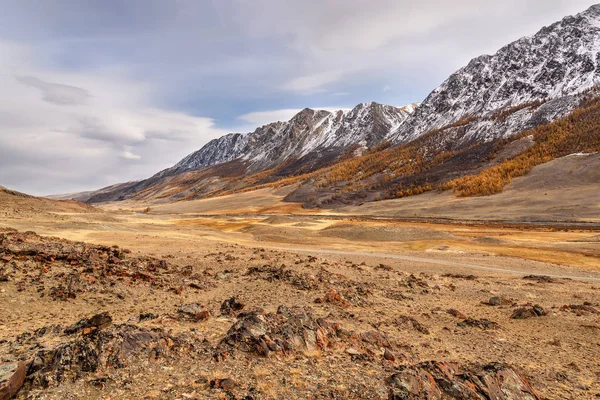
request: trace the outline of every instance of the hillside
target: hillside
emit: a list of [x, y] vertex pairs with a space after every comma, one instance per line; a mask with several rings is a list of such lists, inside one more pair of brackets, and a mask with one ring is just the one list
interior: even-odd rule
[[[463, 196], [486, 195], [501, 192], [503, 188], [512, 178], [526, 174], [535, 166], [574, 153], [591, 153], [600, 151], [600, 98], [595, 97], [595, 90], [583, 96], [580, 107], [566, 117], [508, 138], [485, 143], [479, 143], [461, 150], [453, 150], [451, 142], [441, 152], [431, 151], [443, 141], [452, 137], [450, 130], [434, 131], [410, 143], [342, 162], [330, 168], [317, 171], [288, 197], [288, 201], [299, 201], [308, 206], [331, 206], [408, 196], [436, 189], [443, 190], [453, 189]], [[451, 128], [459, 132], [461, 128]]]
[[21, 218], [41, 216], [60, 218], [60, 214], [71, 213], [91, 213], [99, 211], [96, 208], [84, 203], [72, 200], [55, 200], [28, 195], [23, 193], [7, 189], [0, 185], [0, 217], [9, 218]]
[[586, 93], [600, 83], [600, 68], [598, 54], [600, 47], [600, 5], [544, 28], [534, 35], [520, 39], [502, 48], [495, 54], [478, 57], [452, 75], [420, 104], [400, 108], [374, 103], [360, 104], [348, 112], [305, 109], [288, 121], [270, 123], [248, 134], [232, 134], [213, 140], [172, 167], [142, 181], [117, 185], [76, 197], [94, 203], [134, 199], [161, 203], [220, 195], [258, 188], [278, 182], [277, 186], [300, 182], [306, 183], [288, 200], [303, 202], [312, 207], [335, 203], [350, 204], [409, 195], [432, 189], [453, 179], [480, 172], [497, 153], [504, 151], [503, 158], [512, 158], [528, 147], [525, 139], [511, 144], [521, 133], [565, 117], [588, 100]]
[[429, 131], [441, 128], [473, 116], [484, 117], [497, 114], [498, 110], [520, 109], [525, 105], [549, 101], [548, 105], [537, 108], [527, 108], [514, 113], [508, 118], [493, 119], [485, 118], [469, 126], [458, 140], [459, 144], [505, 137], [539, 124], [538, 120], [549, 121], [565, 114], [576, 104], [571, 96], [578, 94], [600, 83], [598, 52], [600, 48], [600, 5], [595, 5], [578, 15], [566, 17], [562, 20], [542, 29], [534, 35], [522, 38], [502, 48], [495, 55], [484, 55], [476, 58], [452, 75], [426, 98], [413, 117], [391, 134], [393, 142], [407, 142]]

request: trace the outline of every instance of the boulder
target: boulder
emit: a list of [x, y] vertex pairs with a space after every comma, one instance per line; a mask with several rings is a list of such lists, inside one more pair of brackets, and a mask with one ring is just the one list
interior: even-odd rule
[[112, 318], [107, 311], [102, 313], [97, 314], [89, 318], [85, 318], [70, 326], [64, 329], [64, 334], [70, 335], [82, 331], [85, 333], [88, 333], [94, 330], [102, 329], [112, 324]]
[[230, 354], [237, 350], [248, 353], [253, 353], [265, 357], [273, 352], [278, 353], [304, 351], [310, 351], [330, 347], [337, 338], [340, 332], [340, 328], [338, 324], [319, 319], [313, 318], [311, 314], [299, 309], [290, 309], [280, 306], [277, 313], [264, 313], [257, 311], [239, 314], [237, 323], [233, 324], [225, 336], [217, 346], [215, 356], [217, 360], [226, 358]]
[[390, 400], [440, 400], [461, 399], [486, 400], [490, 399], [499, 400], [536, 400], [540, 399], [526, 378], [518, 371], [504, 364], [494, 363], [479, 366], [465, 367], [455, 363], [431, 361], [409, 366], [403, 366], [387, 380]]
[[24, 362], [21, 361], [17, 363], [8, 363], [0, 364], [0, 400], [7, 400], [13, 397], [23, 385], [26, 374], [26, 367]]
[[479, 328], [483, 330], [490, 330], [499, 329], [500, 325], [493, 321], [486, 319], [474, 319], [469, 317], [469, 318], [457, 323], [457, 327], [458, 326], [462, 328], [470, 327], [474, 327]]

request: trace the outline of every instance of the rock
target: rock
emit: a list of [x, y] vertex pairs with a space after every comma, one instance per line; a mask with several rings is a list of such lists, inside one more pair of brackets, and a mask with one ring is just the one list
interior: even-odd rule
[[183, 319], [186, 319], [192, 321], [202, 321], [207, 319], [210, 315], [210, 311], [206, 310], [201, 304], [197, 303], [188, 303], [183, 305], [179, 307], [178, 312], [179, 316]]
[[280, 305], [277, 310], [277, 314], [280, 314], [287, 318], [289, 318], [293, 315], [291, 311], [288, 307], [284, 305]]
[[394, 362], [395, 360], [395, 356], [393, 352], [386, 348], [383, 355], [384, 359], [388, 361]]
[[24, 362], [21, 361], [17, 363], [10, 363], [0, 364], [0, 400], [7, 400], [13, 397], [19, 390], [22, 386], [24, 382], [26, 374], [26, 367]]
[[499, 329], [500, 325], [496, 322], [485, 319], [474, 319], [469, 317], [469, 318], [457, 323], [457, 326], [464, 328], [467, 327], [476, 327], [485, 330], [490, 330]]
[[410, 366], [403, 366], [387, 380], [390, 400], [414, 400], [429, 399], [433, 400], [452, 399], [459, 399], [530, 400], [539, 400], [540, 398], [525, 377], [514, 369], [504, 364], [495, 363], [467, 368], [455, 363], [430, 361]]
[[141, 322], [158, 318], [158, 315], [153, 313], [140, 313], [139, 317], [139, 321]]
[[238, 314], [238, 321], [232, 325], [227, 334], [218, 345], [215, 354], [217, 360], [226, 358], [228, 354], [237, 350], [249, 353], [255, 353], [262, 356], [267, 356], [272, 352], [285, 352], [308, 351], [327, 348], [335, 341], [340, 332], [339, 325], [320, 319], [315, 319], [306, 311], [299, 309], [280, 309], [280, 313], [270, 313], [266, 314], [258, 311]]
[[28, 382], [36, 386], [46, 387], [50, 384], [54, 385], [66, 381], [74, 381], [93, 373], [97, 375], [123, 367], [137, 361], [146, 361], [151, 358], [166, 357], [173, 352], [179, 354], [181, 340], [170, 336], [160, 329], [149, 330], [130, 325], [111, 325], [105, 329], [93, 331], [90, 335], [78, 335], [59, 343], [50, 349], [45, 348], [36, 352], [28, 369]]
[[215, 379], [210, 381], [210, 387], [214, 389], [230, 390], [237, 386], [237, 384], [233, 379], [229, 378], [226, 378], [222, 379]]
[[325, 302], [332, 303], [344, 306], [347, 305], [347, 302], [341, 294], [335, 289], [331, 288], [327, 293], [324, 298]]
[[413, 274], [411, 274], [400, 284], [402, 285], [409, 288], [429, 288], [429, 286], [427, 282], [423, 279], [417, 277]]
[[549, 276], [541, 275], [528, 275], [523, 277], [524, 280], [531, 280], [535, 281], [539, 283], [555, 283], [556, 281], [555, 279]]
[[86, 334], [98, 329], [102, 329], [112, 324], [112, 318], [107, 311], [102, 313], [97, 314], [89, 318], [83, 319], [72, 325], [64, 329], [64, 334], [70, 335], [82, 331]]
[[353, 348], [350, 347], [345, 350], [346, 353], [353, 356], [360, 355], [361, 353], [357, 350]]
[[466, 315], [459, 311], [455, 309], [449, 309], [448, 308], [447, 313], [457, 318], [462, 319], [466, 319], [467, 317]]
[[477, 278], [477, 276], [469, 274], [470, 275], [460, 274], [456, 274], [448, 273], [441, 276], [454, 279], [471, 280], [476, 280]]
[[404, 315], [400, 315], [395, 321], [398, 325], [403, 326], [410, 326], [414, 329], [423, 334], [429, 334], [429, 332], [428, 328], [412, 317], [411, 317]]
[[236, 298], [237, 297], [232, 297], [229, 299], [224, 301], [221, 305], [220, 311], [222, 316], [223, 315], [234, 316], [236, 312], [242, 310], [245, 306], [245, 305], [239, 302]]
[[512, 300], [503, 296], [493, 296], [486, 302], [482, 303], [488, 305], [493, 306], [510, 305], [514, 302]]
[[368, 331], [360, 334], [360, 339], [365, 343], [376, 345], [378, 347], [391, 348], [391, 344], [388, 339], [385, 335], [377, 331]]
[[387, 265], [380, 263], [379, 265], [374, 268], [376, 269], [380, 269], [386, 271], [393, 271], [393, 268]]
[[512, 313], [511, 318], [514, 319], [525, 319], [543, 316], [547, 315], [547, 311], [539, 305], [528, 307], [522, 307], [517, 309]]
[[574, 313], [579, 316], [583, 315], [594, 314], [600, 314], [600, 311], [596, 308], [594, 307], [590, 304], [584, 304], [580, 305], [565, 305], [561, 307], [561, 311], [569, 311]]

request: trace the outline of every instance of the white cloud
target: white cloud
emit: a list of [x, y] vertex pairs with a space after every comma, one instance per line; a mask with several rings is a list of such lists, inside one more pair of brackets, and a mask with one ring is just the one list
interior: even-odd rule
[[20, 76], [15, 78], [24, 85], [28, 85], [39, 89], [43, 95], [42, 99], [47, 102], [62, 105], [75, 105], [84, 104], [90, 96], [88, 92], [84, 89], [73, 86], [48, 82], [42, 80], [38, 78], [30, 76]]
[[385, 85], [382, 90], [384, 93], [388, 92], [392, 90], [392, 87], [389, 85]]
[[339, 70], [334, 71], [328, 71], [305, 75], [296, 77], [287, 82], [283, 85], [283, 89], [287, 91], [295, 92], [299, 94], [311, 94], [323, 92], [326, 90], [327, 85], [331, 84], [338, 81], [343, 78], [349, 71]]
[[[89, 73], [63, 73], [54, 69], [37, 68], [27, 59], [21, 60], [20, 66], [13, 58], [11, 68], [0, 68], [0, 85], [3, 89], [0, 99], [0, 181], [4, 186], [38, 194], [47, 194], [97, 188], [122, 181], [145, 178], [173, 164], [208, 141], [228, 132], [216, 128], [212, 119], [153, 107], [147, 100], [151, 88], [114, 75]], [[4, 53], [0, 42], [0, 54]], [[29, 54], [26, 50], [19, 54]]]
[[297, 114], [302, 109], [280, 109], [282, 110], [277, 110], [254, 112], [249, 113], [239, 116], [238, 119], [252, 124], [256, 126], [262, 126], [266, 124], [278, 121], [287, 121]]
[[141, 158], [141, 156], [133, 153], [131, 151], [131, 147], [127, 146], [126, 146], [124, 150], [121, 154], [121, 157], [127, 160], [140, 160]]

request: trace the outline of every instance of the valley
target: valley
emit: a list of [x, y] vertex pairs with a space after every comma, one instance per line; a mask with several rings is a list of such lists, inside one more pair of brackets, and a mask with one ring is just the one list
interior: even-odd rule
[[[279, 88], [260, 81], [262, 93], [249, 93], [185, 85], [194, 95], [175, 100], [176, 90], [157, 109], [149, 98], [153, 91], [141, 80], [129, 100], [96, 103], [105, 93], [28, 77], [15, 78], [28, 102], [42, 101], [49, 127], [19, 130], [38, 117], [6, 114], [10, 138], [0, 150], [3, 179], [38, 194], [50, 186], [53, 195], [35, 196], [0, 186], [0, 381], [0, 399], [222, 399], [539, 400], [600, 398], [600, 4], [566, 17], [502, 47], [495, 54], [478, 56], [449, 76], [422, 100], [402, 106], [352, 100], [352, 107], [298, 108], [290, 92], [303, 99], [344, 98], [352, 94], [321, 89], [345, 81], [354, 91], [364, 87], [352, 70], [298, 77]], [[239, 62], [248, 81], [260, 68], [237, 54], [210, 73], [212, 81]], [[286, 33], [286, 54], [302, 47]], [[272, 111], [267, 108], [278, 91], [285, 91]], [[216, 115], [200, 118], [200, 103]], [[201, 73], [199, 60], [183, 69]], [[381, 97], [388, 98], [393, 86], [385, 84]], [[61, 181], [55, 186], [43, 180], [50, 175]], [[22, 149], [39, 153], [18, 159]], [[243, 43], [235, 28], [227, 34]], [[90, 181], [109, 186], [94, 190]], [[174, 14], [188, 15], [176, 4]], [[116, 64], [101, 71], [121, 71]], [[50, 145], [39, 132], [54, 138]]]
[[[474, 376], [489, 374], [489, 379], [523, 379], [513, 398], [583, 398], [600, 394], [597, 337], [600, 321], [600, 256], [599, 227], [583, 214], [573, 218], [581, 225], [569, 226], [567, 222], [547, 222], [545, 226], [487, 221], [415, 221], [381, 218], [367, 207], [356, 216], [357, 207], [316, 212], [282, 200], [292, 188], [269, 189], [218, 198], [145, 207], [143, 203], [111, 203], [98, 207], [73, 208], [74, 203], [3, 194], [0, 199], [10, 200], [13, 208], [0, 222], [1, 303], [11, 305], [1, 311], [0, 345], [6, 361], [36, 359], [18, 396], [41, 398], [101, 398], [125, 396], [132, 398], [309, 398], [378, 398], [419, 384], [408, 377], [417, 371], [438, 374], [436, 368], [456, 368]], [[254, 333], [254, 323], [268, 324], [273, 340], [291, 341], [288, 350], [278, 350], [277, 344], [260, 351], [260, 337], [231, 336], [239, 323]], [[83, 319], [105, 312], [111, 320], [98, 326]], [[46, 214], [27, 214], [37, 201], [49, 210]], [[82, 332], [66, 334], [68, 327], [81, 320]], [[312, 323], [318, 327], [317, 342], [309, 341]], [[544, 315], [527, 314], [533, 306], [542, 308]], [[294, 329], [295, 317], [305, 322], [300, 332]], [[93, 250], [79, 250], [79, 241], [87, 243]], [[405, 374], [390, 378], [400, 368], [409, 368]], [[227, 301], [244, 308], [228, 310]], [[488, 363], [497, 361], [498, 377]], [[432, 360], [457, 364], [426, 364]], [[187, 315], [186, 307], [197, 310]]]

